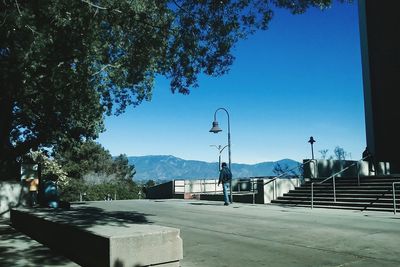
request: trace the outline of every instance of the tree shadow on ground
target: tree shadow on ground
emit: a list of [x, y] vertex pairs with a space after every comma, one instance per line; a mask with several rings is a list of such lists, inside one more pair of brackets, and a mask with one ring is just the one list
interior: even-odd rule
[[110, 226], [127, 227], [132, 224], [150, 224], [154, 223], [147, 218], [155, 215], [142, 213], [131, 211], [107, 211], [102, 208], [82, 205], [73, 206], [69, 209], [59, 209], [39, 208], [31, 211], [39, 217], [44, 216], [52, 221], [61, 223], [65, 223], [83, 228], [89, 228], [93, 226], [103, 225]]
[[33, 240], [29, 237], [19, 232], [10, 226], [5, 222], [1, 221], [0, 224], [0, 266], [78, 266], [77, 264], [73, 263], [68, 259], [37, 242]]

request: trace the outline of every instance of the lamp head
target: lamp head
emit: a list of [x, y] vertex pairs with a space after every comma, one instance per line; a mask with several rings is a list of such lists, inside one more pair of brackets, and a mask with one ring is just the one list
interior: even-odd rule
[[312, 143], [316, 142], [313, 137], [314, 136], [311, 136], [308, 142], [311, 144], [314, 144]]
[[208, 131], [210, 132], [217, 133], [222, 131], [222, 130], [219, 126], [217, 121], [214, 121], [212, 124], [212, 128]]

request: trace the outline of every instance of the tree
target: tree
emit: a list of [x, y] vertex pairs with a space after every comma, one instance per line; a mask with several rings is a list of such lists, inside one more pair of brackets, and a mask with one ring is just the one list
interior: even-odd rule
[[334, 150], [334, 155], [330, 155], [328, 159], [327, 156], [327, 154], [329, 150], [327, 149], [319, 150], [319, 151], [321, 154], [322, 159], [326, 159], [333, 160], [333, 159], [340, 160], [346, 160], [346, 158], [350, 157], [351, 159], [351, 154], [347, 152], [342, 148], [338, 146], [336, 146]]
[[151, 179], [147, 181], [144, 186], [147, 188], [155, 186], [156, 184], [154, 180]]
[[77, 179], [81, 179], [86, 174], [91, 173], [100, 173], [109, 174], [113, 173], [112, 165], [113, 163], [113, 159], [109, 151], [104, 149], [101, 144], [93, 141], [87, 141], [85, 142], [77, 143], [71, 146], [70, 145], [59, 147], [59, 149], [55, 150], [55, 158], [62, 164], [63, 168], [68, 174], [69, 177]]
[[115, 195], [120, 199], [127, 199], [138, 198], [139, 187], [133, 181], [133, 177], [135, 173], [134, 166], [131, 166], [126, 155], [120, 155], [113, 158], [110, 153], [99, 144], [93, 141], [86, 141], [86, 142], [74, 144], [73, 146], [68, 145], [55, 151], [55, 158], [63, 165], [63, 169], [67, 172], [70, 178], [67, 186], [63, 186], [60, 191], [63, 199], [69, 201], [78, 201], [83, 195], [85, 200], [102, 200], [109, 194], [113, 199]]
[[322, 154], [321, 155], [322, 159], [326, 159], [328, 151], [330, 150], [326, 149], [323, 149], [318, 151]]
[[127, 156], [124, 154], [122, 154], [113, 159], [112, 168], [118, 180], [132, 180], [136, 172], [134, 165], [130, 165]]
[[85, 175], [95, 180], [103, 181], [104, 179], [113, 180], [118, 180], [122, 181], [127, 180], [133, 180], [135, 172], [134, 166], [129, 164], [127, 156], [123, 154], [113, 158], [109, 151], [105, 149], [102, 145], [94, 141], [87, 141], [85, 142], [77, 143], [72, 146], [69, 145], [61, 147], [55, 151], [55, 158], [62, 164], [63, 168], [68, 174], [69, 177], [77, 179], [82, 179]]
[[295, 169], [290, 169], [288, 165], [287, 164], [283, 164], [281, 165], [280, 163], [276, 163], [273, 168], [273, 173], [277, 176], [283, 175], [286, 174], [286, 176], [298, 177], [299, 176], [298, 173], [296, 173]]
[[218, 77], [227, 72], [234, 59], [231, 50], [238, 40], [246, 37], [257, 29], [266, 29], [273, 15], [272, 6], [288, 8], [294, 13], [302, 13], [309, 7], [327, 8], [333, 0], [299, 0], [295, 1], [281, 0], [239, 0], [235, 1], [223, 0], [202, 1], [194, 0], [134, 0], [130, 1], [112, 0], [73, 0], [69, 1], [57, 0], [2, 0], [0, 7], [0, 109], [0, 165], [15, 163], [17, 157], [40, 147], [57, 147], [65, 139], [82, 141], [96, 138], [104, 128], [102, 116], [122, 113], [128, 105], [137, 106], [144, 100], [150, 100], [154, 80], [157, 75], [163, 75], [171, 79], [171, 91], [188, 94], [191, 87], [197, 86], [197, 76], [202, 73]]
[[336, 146], [334, 150], [334, 153], [337, 160], [346, 160], [346, 158], [352, 156], [342, 148], [338, 146]]

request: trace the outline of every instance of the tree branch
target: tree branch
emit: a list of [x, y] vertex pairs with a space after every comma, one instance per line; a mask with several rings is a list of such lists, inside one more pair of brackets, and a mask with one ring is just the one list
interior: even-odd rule
[[187, 13], [190, 13], [185, 9], [179, 4], [178, 4], [176, 0], [172, 0], [173, 3], [181, 10]]
[[22, 16], [21, 9], [20, 11], [19, 5], [17, 1], [18, 0], [15, 0], [15, 3], [20, 16]]
[[103, 71], [107, 68], [112, 67], [112, 68], [116, 68], [120, 67], [120, 65], [116, 65], [108, 64], [104, 66], [100, 69], [100, 70], [93, 74], [92, 76], [94, 76], [102, 72]]
[[1, 22], [0, 27], [4, 25], [8, 16], [9, 16], [5, 10], [4, 13], [4, 19], [2, 23]]
[[36, 35], [34, 34], [39, 32], [37, 32], [31, 27], [28, 25], [26, 25], [24, 26], [31, 30], [33, 35]]
[[89, 4], [89, 5], [94, 7], [98, 9], [107, 10], [107, 8], [99, 6], [87, 0], [80, 0], [83, 2]]
[[[97, 5], [87, 0], [80, 0], [85, 3], [86, 3], [91, 6], [96, 8], [96, 13], [94, 14], [97, 14], [98, 9], [107, 10], [108, 10], [108, 8]], [[114, 11], [118, 13], [122, 13], [123, 12], [118, 9], [114, 9], [111, 11]]]

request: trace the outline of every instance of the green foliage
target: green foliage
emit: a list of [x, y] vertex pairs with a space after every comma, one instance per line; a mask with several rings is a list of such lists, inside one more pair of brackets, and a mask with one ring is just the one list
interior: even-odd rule
[[60, 191], [60, 198], [65, 201], [71, 202], [80, 200], [81, 194], [83, 195], [88, 189], [88, 186], [80, 179], [71, 179], [67, 186], [65, 186], [59, 189]]
[[72, 179], [68, 185], [60, 189], [61, 193], [61, 197], [63, 200], [71, 202], [83, 200], [84, 201], [98, 201], [105, 200], [108, 195], [113, 199], [116, 197], [118, 200], [125, 199], [137, 199], [139, 195], [140, 188], [131, 180], [112, 182], [105, 182], [93, 184], [94, 183], [88, 183], [82, 179]]
[[62, 165], [64, 169], [70, 177], [75, 178], [82, 178], [86, 174], [90, 172], [99, 173], [112, 173], [113, 171], [112, 167], [113, 161], [111, 154], [106, 150], [98, 143], [93, 141], [88, 141], [84, 142], [79, 142], [67, 145], [60, 147], [55, 152], [55, 156]]
[[150, 179], [150, 180], [147, 181], [144, 186], [148, 188], [149, 187], [155, 186], [156, 185], [155, 181]]
[[124, 154], [122, 154], [113, 159], [112, 168], [115, 175], [121, 180], [132, 180], [136, 171], [134, 167], [135, 166], [130, 165], [127, 156]]
[[143, 197], [146, 198], [147, 196], [148, 188], [152, 187], [156, 185], [156, 182], [153, 180], [151, 179], [149, 180], [143, 184], [141, 189], [143, 194], [144, 194]]
[[108, 150], [104, 149], [99, 143], [92, 141], [86, 141], [60, 147], [55, 152], [55, 158], [62, 164], [63, 168], [68, 174], [69, 177], [82, 179], [86, 174], [93, 173], [101, 173], [109, 175], [113, 175], [115, 179], [124, 180], [132, 180], [135, 173], [134, 167], [129, 164], [127, 156], [123, 154], [113, 158]]
[[191, 0], [134, 0], [130, 1], [112, 0], [75, 0], [71, 1], [57, 0], [30, 1], [4, 0], [0, 2], [0, 102], [0, 162], [11, 162], [31, 149], [42, 147], [56, 147], [67, 140], [79, 141], [94, 139], [104, 130], [103, 115], [120, 114], [130, 105], [137, 106], [144, 100], [150, 100], [155, 77], [162, 74], [171, 80], [171, 91], [187, 94], [190, 88], [197, 86], [197, 77], [203, 73], [214, 76], [222, 75], [227, 72], [234, 59], [231, 50], [239, 39], [245, 38], [257, 29], [266, 29], [273, 14], [272, 5], [288, 8], [294, 13], [302, 13], [309, 7], [327, 8], [332, 0], [270, 0], [205, 1]]
[[116, 185], [117, 199], [134, 199], [138, 198], [140, 189], [138, 185], [135, 183], [131, 181], [124, 181], [126, 182], [121, 182]]
[[105, 196], [110, 195], [112, 199], [116, 195], [118, 199], [131, 199], [138, 198], [139, 187], [133, 181], [135, 170], [133, 166], [129, 165], [126, 155], [120, 155], [115, 158], [99, 144], [93, 141], [87, 141], [85, 142], [66, 145], [55, 151], [55, 158], [62, 164], [63, 168], [71, 178], [69, 185], [61, 188], [61, 194], [62, 198], [68, 201], [78, 201], [82, 195], [83, 200], [104, 200]]

